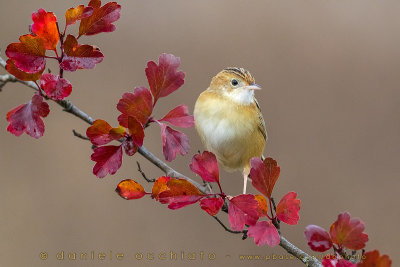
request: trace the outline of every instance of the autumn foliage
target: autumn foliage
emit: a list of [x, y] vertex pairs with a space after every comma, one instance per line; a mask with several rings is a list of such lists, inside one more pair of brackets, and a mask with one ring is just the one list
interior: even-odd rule
[[[6, 70], [18, 79], [35, 82], [38, 91], [28, 102], [8, 111], [6, 118], [9, 123], [7, 130], [17, 136], [25, 133], [35, 138], [43, 136], [45, 129], [44, 118], [49, 114], [50, 110], [46, 100], [62, 101], [71, 94], [73, 86], [64, 76], [64, 71], [73, 72], [80, 69], [91, 69], [103, 61], [104, 55], [97, 46], [79, 43], [80, 37], [115, 31], [116, 27], [113, 23], [120, 18], [121, 6], [114, 1], [102, 5], [100, 0], [91, 0], [87, 6], [83, 5], [68, 9], [65, 14], [65, 25], [62, 31], [55, 15], [42, 9], [32, 13], [31, 33], [20, 36], [19, 42], [9, 44], [5, 52], [8, 57]], [[300, 218], [299, 214], [301, 203], [296, 192], [289, 192], [281, 198], [276, 207], [272, 194], [280, 174], [280, 168], [275, 160], [270, 157], [263, 160], [259, 158], [252, 158], [250, 174], [253, 186], [260, 194], [243, 194], [232, 196], [223, 191], [220, 182], [219, 166], [215, 154], [205, 151], [193, 156], [189, 166], [193, 174], [200, 176], [204, 183], [212, 185], [217, 192], [207, 191], [197, 187], [188, 180], [165, 176], [156, 179], [150, 191], [146, 191], [144, 187], [135, 180], [125, 179], [118, 184], [116, 191], [122, 198], [129, 200], [142, 198], [147, 195], [156, 201], [174, 210], [198, 203], [201, 209], [212, 217], [222, 211], [227, 212], [231, 230], [242, 233], [246, 236], [253, 238], [256, 245], [261, 246], [266, 244], [273, 247], [281, 243], [280, 229], [281, 223], [296, 225]], [[100, 178], [115, 174], [121, 166], [123, 155], [132, 156], [142, 148], [146, 134], [145, 129], [154, 122], [160, 127], [162, 147], [162, 152], [166, 161], [174, 161], [179, 153], [182, 157], [190, 152], [189, 138], [175, 127], [188, 128], [194, 126], [194, 119], [186, 105], [182, 104], [173, 108], [164, 116], [158, 119], [153, 117], [153, 113], [159, 100], [172, 94], [184, 84], [185, 73], [179, 69], [181, 58], [165, 53], [160, 55], [157, 61], [149, 61], [144, 71], [148, 82], [147, 86], [140, 86], [123, 94], [115, 107], [120, 113], [112, 127], [106, 120], [96, 119], [85, 133], [94, 147], [91, 158], [94, 162], [93, 173]], [[365, 225], [359, 218], [351, 218], [349, 212], [343, 212], [332, 224], [328, 232], [321, 227], [314, 225], [306, 226], [305, 237], [312, 251], [325, 252], [333, 248], [333, 254], [328, 254], [322, 261], [323, 266], [391, 266], [391, 259], [386, 255], [382, 255], [376, 250], [365, 253], [362, 261], [357, 263], [341, 256], [346, 255], [346, 250], [360, 250], [365, 248], [368, 236], [364, 231]], [[44, 73], [47, 60], [57, 60], [59, 67], [58, 74]], [[80, 22], [78, 34], [67, 33], [69, 26]]]
[[[279, 176], [280, 169], [275, 160], [271, 158], [267, 158], [263, 161], [257, 158], [253, 158], [251, 171], [253, 184], [262, 195], [243, 194], [235, 196], [229, 196], [223, 191], [219, 181], [220, 177], [218, 164], [215, 155], [205, 150], [203, 153], [194, 155], [189, 167], [193, 172], [201, 177], [205, 182], [214, 183], [219, 187], [219, 193], [203, 193], [191, 183], [183, 179], [179, 179], [168, 177], [159, 177], [154, 184], [151, 192], [146, 192], [142, 186], [138, 187], [136, 181], [132, 180], [124, 180], [118, 185], [116, 190], [120, 196], [126, 199], [136, 199], [140, 196], [151, 195], [151, 197], [163, 204], [168, 204], [168, 208], [173, 209], [178, 209], [199, 202], [199, 207], [212, 216], [216, 215], [222, 208], [225, 202], [227, 203], [229, 220], [232, 230], [237, 231], [242, 231], [247, 227], [247, 236], [254, 238], [255, 243], [260, 246], [267, 244], [272, 247], [280, 244], [280, 237], [277, 227], [280, 221], [292, 225], [297, 224], [299, 218], [300, 202], [295, 192], [290, 192], [283, 197], [277, 206], [275, 214], [273, 211], [271, 194], [274, 186]], [[266, 220], [261, 219], [266, 216]]]
[[[43, 121], [40, 117], [46, 117], [49, 112], [49, 107], [43, 100], [43, 96], [56, 101], [62, 100], [70, 95], [72, 91], [72, 84], [63, 76], [64, 70], [72, 72], [78, 69], [92, 69], [105, 58], [98, 47], [78, 43], [78, 39], [83, 35], [92, 35], [104, 32], [110, 32], [115, 30], [114, 22], [119, 19], [121, 7], [114, 1], [101, 6], [100, 0], [91, 0], [86, 8], [84, 5], [68, 9], [65, 14], [65, 24], [64, 31], [60, 32], [59, 23], [54, 13], [40, 9], [32, 14], [31, 34], [21, 35], [18, 42], [9, 44], [6, 50], [7, 59], [6, 70], [20, 80], [36, 82], [40, 95], [34, 95], [30, 101], [10, 111], [7, 115], [7, 119], [10, 124], [7, 130], [13, 134], [19, 136], [24, 132], [35, 138], [43, 136], [45, 129]], [[57, 60], [59, 65], [59, 74], [47, 73], [43, 75], [47, 60]], [[76, 38], [73, 34], [66, 35], [67, 28], [80, 20], [79, 33]]]

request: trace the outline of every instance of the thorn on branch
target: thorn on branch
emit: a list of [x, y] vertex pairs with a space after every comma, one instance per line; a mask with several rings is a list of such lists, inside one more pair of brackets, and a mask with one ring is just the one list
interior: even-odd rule
[[141, 173], [142, 177], [148, 182], [150, 183], [154, 183], [156, 181], [155, 179], [151, 179], [147, 178], [146, 174], [142, 171], [140, 164], [138, 161], [136, 161], [138, 168], [137, 170]]

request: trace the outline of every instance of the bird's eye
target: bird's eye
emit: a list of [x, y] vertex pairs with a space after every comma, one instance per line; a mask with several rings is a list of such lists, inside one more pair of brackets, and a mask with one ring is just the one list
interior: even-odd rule
[[232, 86], [236, 86], [240, 83], [235, 79], [232, 79], [231, 82]]

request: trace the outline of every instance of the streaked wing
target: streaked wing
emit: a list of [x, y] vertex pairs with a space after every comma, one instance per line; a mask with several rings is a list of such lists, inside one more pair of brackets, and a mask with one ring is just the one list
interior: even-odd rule
[[267, 140], [267, 134], [265, 124], [265, 122], [262, 115], [260, 107], [255, 97], [254, 100], [254, 101], [256, 105], [257, 109], [257, 113], [259, 121], [258, 122], [258, 129], [262, 134], [263, 135], [265, 140]]

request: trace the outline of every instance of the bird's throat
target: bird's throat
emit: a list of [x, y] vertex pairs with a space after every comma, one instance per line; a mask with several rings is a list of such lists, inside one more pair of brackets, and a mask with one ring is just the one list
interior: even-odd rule
[[223, 95], [235, 103], [241, 105], [245, 105], [247, 106], [253, 103], [254, 101], [254, 92], [253, 90], [241, 89], [237, 89], [235, 90], [223, 92]]

